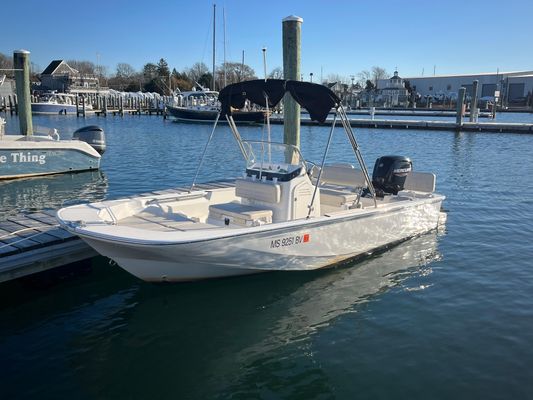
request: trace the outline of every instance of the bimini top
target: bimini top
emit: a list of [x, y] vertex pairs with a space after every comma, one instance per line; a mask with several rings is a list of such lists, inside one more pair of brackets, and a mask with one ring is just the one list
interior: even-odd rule
[[218, 97], [221, 104], [221, 117], [232, 114], [232, 109], [240, 109], [244, 107], [246, 100], [262, 107], [266, 107], [268, 98], [268, 107], [273, 108], [280, 102], [285, 93], [289, 93], [294, 99], [297, 102], [309, 112], [311, 119], [322, 123], [326, 120], [327, 116], [331, 109], [340, 105], [341, 101], [330, 89], [322, 85], [306, 82], [288, 80], [268, 79], [266, 80], [253, 80], [241, 82], [229, 85], [221, 90]]

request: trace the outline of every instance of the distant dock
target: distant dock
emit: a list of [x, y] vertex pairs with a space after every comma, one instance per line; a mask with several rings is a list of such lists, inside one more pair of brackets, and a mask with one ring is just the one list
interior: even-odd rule
[[[499, 132], [522, 133], [533, 134], [533, 124], [529, 123], [488, 122], [463, 122], [459, 125], [456, 121], [416, 120], [368, 119], [362, 119], [348, 118], [352, 127], [379, 129], [395, 129], [428, 130], [453, 131], [484, 132]], [[301, 125], [315, 126], [320, 124], [307, 118], [301, 117]], [[271, 124], [283, 124], [283, 120], [281, 116], [274, 115], [271, 119]], [[321, 125], [331, 126], [333, 120], [329, 118]]]

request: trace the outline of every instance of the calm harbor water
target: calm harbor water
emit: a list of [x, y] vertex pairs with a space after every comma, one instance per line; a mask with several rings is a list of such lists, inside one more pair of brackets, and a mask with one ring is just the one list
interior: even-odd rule
[[[437, 173], [437, 190], [447, 196], [444, 207], [449, 215], [445, 232], [432, 233], [407, 242], [364, 261], [309, 273], [276, 273], [187, 284], [153, 285], [137, 280], [103, 258], [93, 259], [91, 271], [47, 285], [18, 281], [0, 285], [0, 397], [7, 399], [107, 398], [252, 399], [408, 398], [413, 399], [532, 399], [533, 387], [530, 369], [533, 364], [533, 224], [533, 136], [520, 134], [356, 129], [356, 133], [370, 169], [378, 156], [392, 154], [410, 155], [417, 170]], [[109, 145], [99, 172], [0, 183], [0, 218], [16, 213], [167, 188], [189, 183], [211, 127], [175, 123], [156, 117], [118, 117], [77, 119], [77, 117], [34, 117], [36, 126], [57, 127], [65, 138], [76, 128], [94, 123], [104, 127]], [[215, 135], [200, 182], [241, 174], [243, 164], [227, 128], [221, 128]], [[302, 152], [307, 159], [320, 161], [328, 127], [302, 127]], [[354, 162], [354, 158], [340, 129], [329, 155], [330, 161]], [[261, 127], [242, 127], [243, 137], [259, 139], [264, 133]], [[7, 132], [17, 130], [17, 120], [8, 118]], [[281, 139], [283, 127], [273, 126], [273, 138]], [[516, 122], [527, 122], [528, 115], [516, 115]]]

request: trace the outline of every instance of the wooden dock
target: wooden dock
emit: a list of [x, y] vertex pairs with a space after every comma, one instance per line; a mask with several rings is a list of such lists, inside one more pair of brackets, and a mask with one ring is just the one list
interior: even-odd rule
[[[464, 122], [458, 125], [456, 121], [406, 120], [376, 119], [361, 119], [349, 118], [350, 124], [353, 127], [379, 129], [406, 129], [451, 131], [474, 132], [499, 132], [522, 133], [533, 134], [533, 124], [529, 123], [486, 122]], [[283, 124], [282, 116], [274, 115], [271, 119], [271, 124]], [[301, 125], [319, 125], [318, 123], [307, 118], [301, 118]], [[333, 120], [328, 118], [322, 125], [330, 126]]]
[[[0, 221], [0, 282], [8, 281], [43, 271], [77, 262], [94, 257], [98, 254], [78, 237], [59, 227], [54, 210], [47, 210], [41, 212], [9, 216]], [[230, 179], [200, 184], [194, 187], [203, 190], [234, 186], [234, 181]], [[178, 194], [188, 191], [189, 187], [180, 187], [171, 189], [140, 194], [140, 196], [149, 196], [174, 193]]]

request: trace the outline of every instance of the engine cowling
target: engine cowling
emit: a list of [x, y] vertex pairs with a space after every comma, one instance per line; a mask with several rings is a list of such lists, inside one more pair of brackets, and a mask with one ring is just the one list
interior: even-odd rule
[[104, 130], [98, 126], [94, 125], [83, 127], [74, 132], [72, 138], [83, 141], [87, 143], [96, 150], [99, 154], [103, 154], [106, 149], [106, 143]]
[[407, 175], [412, 171], [412, 163], [410, 159], [404, 156], [382, 156], [377, 159], [374, 168], [372, 176], [372, 183], [376, 191], [377, 195], [382, 196], [386, 193], [391, 194], [395, 194], [404, 189], [404, 186]]

